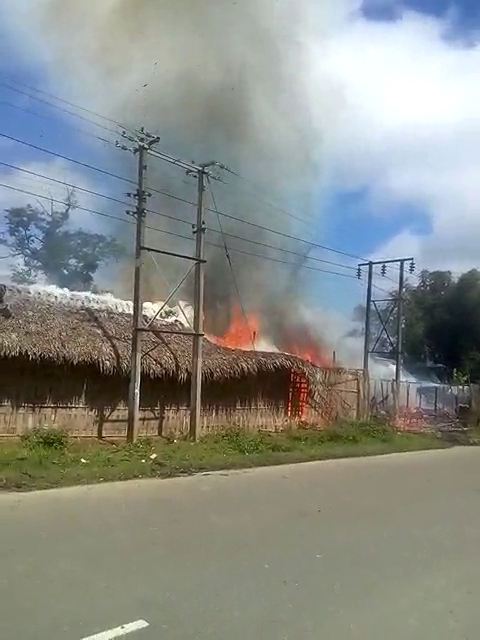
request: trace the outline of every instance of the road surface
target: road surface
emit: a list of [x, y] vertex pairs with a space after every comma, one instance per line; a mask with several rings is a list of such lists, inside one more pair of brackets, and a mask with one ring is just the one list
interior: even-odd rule
[[122, 635], [128, 640], [309, 640], [477, 640], [480, 632], [480, 448], [460, 449], [310, 464], [160, 481], [154, 480], [22, 495], [0, 494], [0, 549], [1, 557], [0, 638], [4, 640], [107, 640]]

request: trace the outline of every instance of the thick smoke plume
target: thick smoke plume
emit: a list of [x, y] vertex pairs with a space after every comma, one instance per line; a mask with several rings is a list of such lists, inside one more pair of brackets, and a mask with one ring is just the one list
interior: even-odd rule
[[[54, 84], [77, 101], [132, 127], [144, 126], [162, 137], [162, 148], [196, 162], [218, 160], [256, 184], [225, 174], [228, 184], [213, 184], [216, 205], [222, 212], [287, 233], [295, 232], [309, 238], [310, 227], [263, 203], [262, 198], [273, 200], [312, 223], [321, 179], [322, 131], [331, 126], [338, 104], [333, 86], [320, 72], [321, 44], [342, 13], [342, 3], [325, 0], [52, 0], [11, 3], [16, 16], [28, 5], [28, 12], [21, 16], [41, 37]], [[272, 322], [275, 315], [283, 314], [285, 301], [294, 308], [295, 298], [303, 296], [302, 270], [239, 253], [234, 248], [296, 263], [296, 257], [226, 236], [237, 281], [236, 287], [222, 248], [207, 246], [206, 313], [211, 330], [221, 332], [229, 321], [228, 314], [240, 290], [243, 306]], [[149, 175], [149, 184], [191, 201], [195, 200], [195, 184], [178, 170], [154, 160]], [[147, 272], [146, 295], [159, 299], [184, 271], [184, 265], [169, 259], [159, 260], [160, 274], [152, 261]], [[226, 218], [221, 221], [224, 233], [301, 252], [309, 247]], [[150, 203], [151, 209], [193, 222], [193, 207], [156, 194]], [[191, 252], [191, 242], [151, 231], [150, 243]], [[147, 224], [190, 237], [190, 226], [151, 215]], [[223, 242], [216, 213], [207, 212], [208, 241], [221, 247]], [[210, 209], [215, 209], [211, 193], [207, 194]]]

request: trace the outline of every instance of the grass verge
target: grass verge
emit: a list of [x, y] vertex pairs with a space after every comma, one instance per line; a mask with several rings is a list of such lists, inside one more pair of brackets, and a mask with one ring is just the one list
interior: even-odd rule
[[206, 437], [196, 445], [186, 441], [142, 440], [134, 445], [93, 441], [70, 441], [65, 433], [48, 430], [36, 430], [20, 441], [0, 443], [0, 489], [23, 491], [141, 478], [163, 478], [215, 470], [246, 468], [326, 459], [364, 456], [448, 447], [434, 435], [419, 435], [394, 432], [387, 427], [373, 423], [343, 424], [323, 431], [301, 430], [278, 434], [253, 434], [234, 431], [221, 435]]

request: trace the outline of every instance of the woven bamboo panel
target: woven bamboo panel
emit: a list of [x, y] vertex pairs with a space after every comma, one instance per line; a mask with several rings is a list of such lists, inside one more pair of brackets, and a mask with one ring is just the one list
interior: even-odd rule
[[[39, 369], [24, 371], [23, 386], [18, 376], [0, 375], [2, 394], [0, 405], [0, 437], [16, 437], [35, 427], [51, 427], [68, 430], [72, 437], [99, 437], [122, 438], [126, 435], [127, 410], [124, 400], [128, 386], [114, 379], [89, 377], [86, 373], [51, 377], [49, 369], [42, 373]], [[259, 431], [280, 431], [292, 426], [292, 419], [287, 418], [288, 376], [272, 377], [272, 381], [258, 377], [257, 383], [241, 381], [236, 385], [231, 381], [222, 385], [206, 385], [201, 427], [203, 433], [216, 433], [231, 429]], [[302, 416], [296, 422], [319, 428], [341, 419], [353, 419], [360, 415], [364, 401], [364, 382], [362, 372], [338, 369], [326, 370], [318, 369], [316, 385], [310, 388], [310, 399]], [[144, 386], [148, 392], [143, 399], [140, 422], [140, 435], [174, 437], [187, 434], [189, 425], [188, 390], [180, 385], [150, 382]]]

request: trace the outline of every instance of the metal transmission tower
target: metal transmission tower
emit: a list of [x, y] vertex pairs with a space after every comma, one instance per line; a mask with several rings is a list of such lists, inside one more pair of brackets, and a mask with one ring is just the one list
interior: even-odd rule
[[[403, 310], [403, 297], [405, 282], [405, 265], [409, 264], [409, 272], [414, 273], [415, 267], [414, 258], [401, 258], [381, 261], [371, 261], [358, 264], [357, 275], [360, 279], [362, 275], [362, 268], [368, 267], [366, 308], [365, 319], [365, 329], [363, 367], [367, 373], [369, 369], [369, 354], [382, 355], [395, 355], [395, 380], [398, 386], [401, 378], [402, 354]], [[380, 266], [382, 276], [386, 277], [388, 265], [398, 265], [399, 271], [397, 293], [387, 298], [373, 299], [373, 278], [375, 266]], [[372, 336], [372, 310], [381, 324], [376, 334]], [[380, 347], [382, 339], [386, 339], [389, 349], [384, 351]], [[391, 332], [390, 322], [396, 315], [395, 332]], [[381, 304], [388, 304], [386, 317], [382, 311]]]
[[[205, 212], [204, 198], [206, 178], [220, 179], [207, 170], [211, 167], [226, 168], [219, 163], [213, 162], [197, 165], [183, 161], [167, 154], [152, 149], [161, 140], [141, 129], [133, 135], [123, 131], [122, 137], [132, 143], [132, 147], [117, 142], [119, 148], [138, 154], [138, 179], [137, 192], [128, 195], [136, 199], [136, 209], [134, 213], [136, 220], [135, 264], [131, 372], [128, 403], [128, 415], [127, 442], [135, 442], [138, 436], [140, 405], [141, 364], [142, 358], [142, 336], [145, 332], [191, 336], [193, 340], [192, 353], [192, 370], [190, 416], [190, 437], [194, 440], [198, 439], [201, 409], [202, 355], [204, 290], [204, 251], [206, 226], [204, 218]], [[146, 161], [148, 156], [155, 157], [185, 170], [187, 174], [196, 176], [198, 182], [197, 195], [197, 211], [196, 224], [192, 225], [196, 241], [195, 255], [192, 256], [145, 245], [146, 200], [151, 195], [145, 188]], [[143, 258], [144, 252], [148, 252], [190, 261], [192, 265], [153, 317], [146, 324], [143, 319], [143, 303], [141, 293]], [[159, 328], [153, 324], [190, 275], [194, 270], [194, 318], [192, 331]]]

